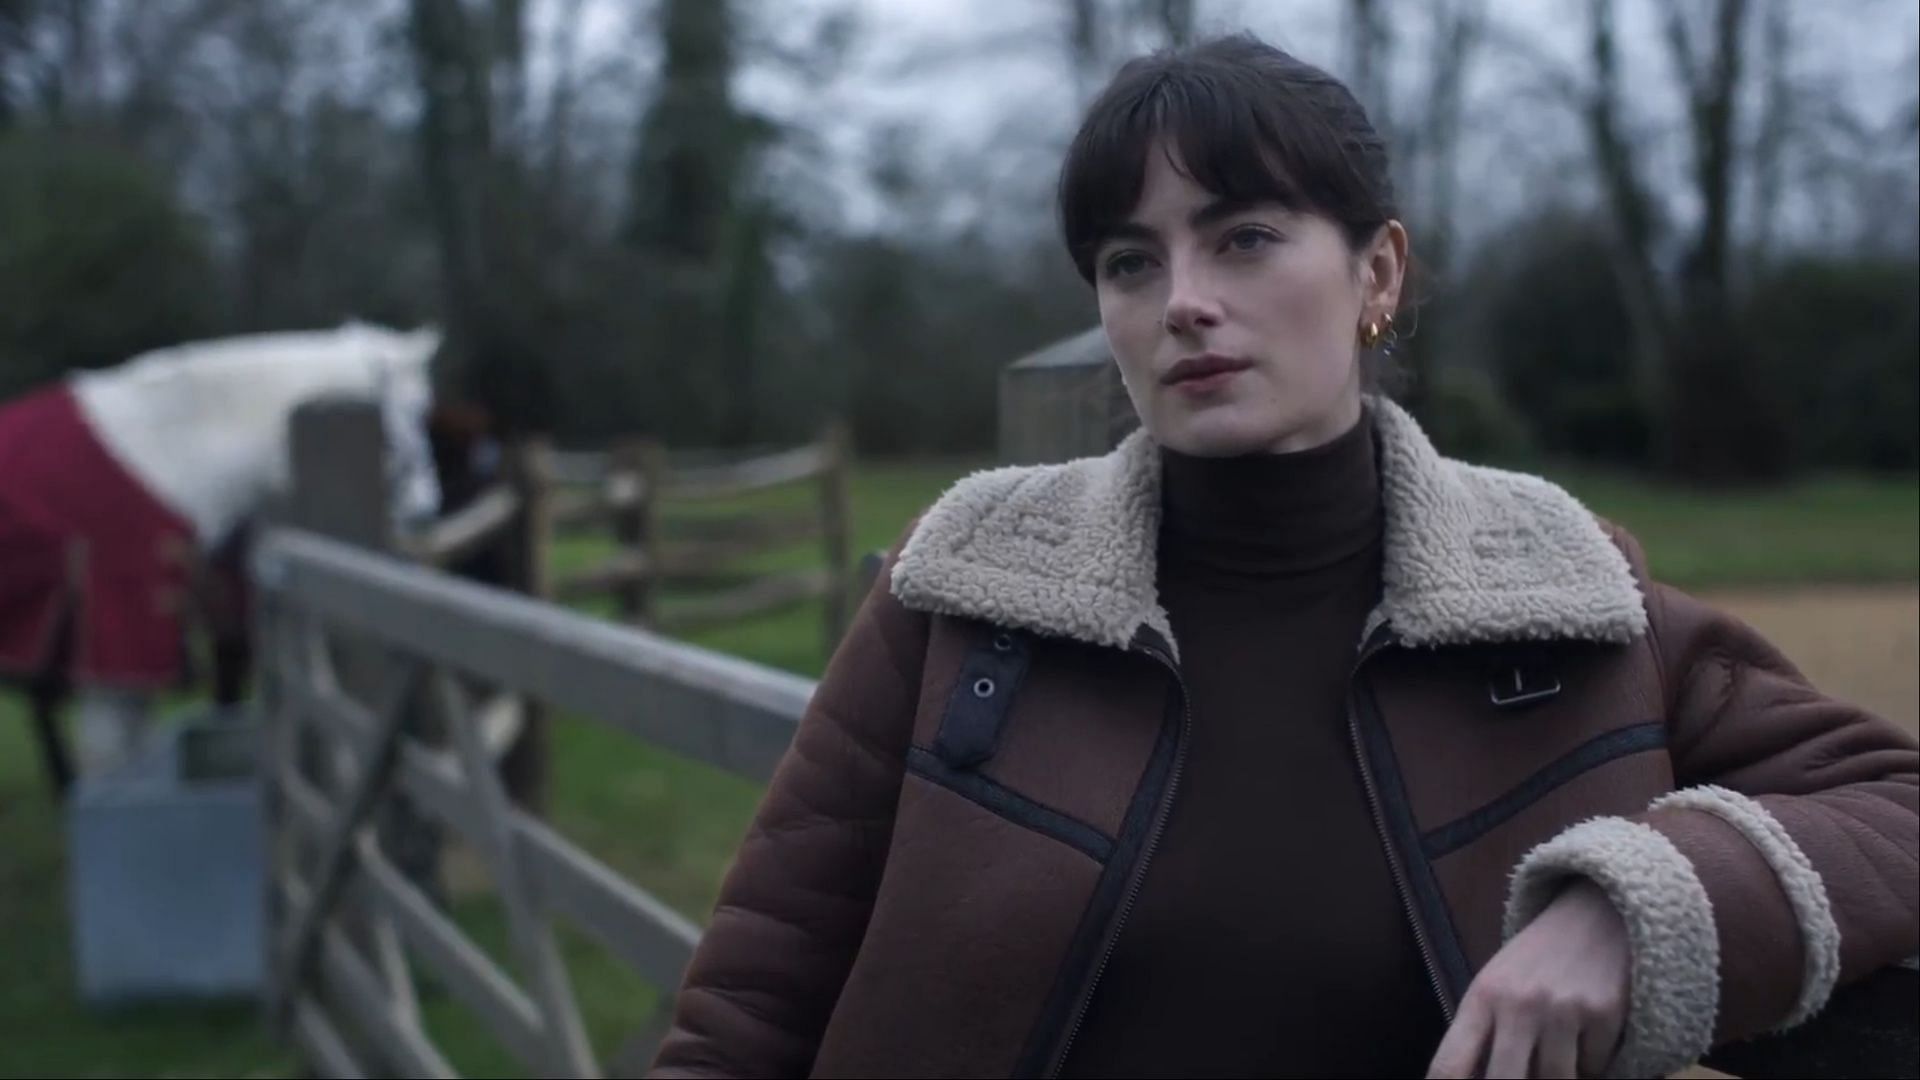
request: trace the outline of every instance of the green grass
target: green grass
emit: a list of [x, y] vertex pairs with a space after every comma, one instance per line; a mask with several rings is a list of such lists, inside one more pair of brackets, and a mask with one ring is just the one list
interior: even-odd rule
[[[77, 1005], [70, 971], [59, 819], [44, 797], [24, 713], [13, 697], [0, 696], [0, 1033], [0, 1075], [291, 1076], [294, 1063], [245, 1007], [139, 1009], [94, 1016]], [[1599, 512], [1632, 528], [1649, 549], [1657, 573], [1683, 587], [1816, 581], [1913, 581], [1920, 573], [1920, 487], [1912, 477], [1822, 480], [1765, 492], [1705, 494], [1650, 485], [1642, 480], [1582, 470], [1550, 470]], [[555, 730], [553, 819], [561, 831], [689, 916], [704, 920], [758, 797], [753, 785], [636, 743], [599, 725], [563, 718]], [[591, 1038], [603, 1056], [647, 1020], [655, 993], [596, 947], [568, 932], [561, 938]], [[856, 475], [853, 493], [856, 551], [891, 545], [907, 522], [968, 464], [865, 465]], [[695, 635], [697, 643], [804, 674], [817, 676], [826, 659], [819, 604], [799, 604], [764, 618]], [[425, 1024], [454, 1064], [471, 1076], [514, 1075], [512, 1061], [472, 1017], [445, 995], [424, 994]], [[509, 961], [504, 919], [487, 889], [462, 893], [455, 914], [488, 953]], [[606, 547], [589, 540], [566, 543], [556, 555], [562, 565], [581, 565]], [[764, 568], [805, 565], [805, 550], [770, 556]], [[806, 499], [804, 490], [780, 498]]]
[[[1639, 475], [1572, 466], [1548, 466], [1543, 473], [1575, 494], [1593, 511], [1631, 530], [1647, 551], [1656, 576], [1683, 589], [1820, 583], [1864, 583], [1910, 581], [1920, 578], [1920, 477], [1910, 474], [1818, 477], [1761, 489], [1702, 490], [1658, 482]], [[866, 551], [890, 545], [913, 514], [928, 505], [967, 465], [952, 464], [868, 466], [858, 474], [854, 487], [856, 549]], [[794, 670], [815, 670], [824, 659], [816, 655], [810, 664], [796, 648], [818, 610], [805, 608], [694, 639], [713, 647], [763, 659]], [[562, 544], [556, 559], [565, 569], [581, 566], [606, 553], [606, 542], [583, 538]], [[812, 553], [802, 548], [759, 561], [760, 569], [780, 569], [803, 565]], [[806, 498], [804, 490], [786, 496]]]
[[0, 694], [0, 1033], [0, 1076], [224, 1076], [291, 1075], [292, 1060], [272, 1043], [254, 1011], [243, 1006], [122, 1009], [95, 1015], [78, 1006], [69, 946], [64, 855], [60, 819], [45, 792], [25, 710], [18, 697]]
[[1646, 548], [1655, 575], [1680, 588], [1851, 582], [1911, 581], [1920, 576], [1920, 476], [1824, 477], [1766, 489], [1706, 492], [1652, 483], [1631, 475], [1564, 468], [1548, 472], [1598, 513], [1630, 529]]
[[[24, 708], [17, 697], [0, 690], [0, 1033], [0, 1076], [292, 1076], [295, 1062], [270, 1039], [256, 1012], [244, 1006], [123, 1009], [107, 1014], [90, 1014], [77, 1001], [71, 969], [60, 819], [45, 796]], [[703, 922], [759, 795], [754, 784], [652, 749], [599, 725], [563, 718], [555, 729], [553, 818], [560, 831], [676, 907]], [[590, 1037], [603, 1057], [615, 1051], [650, 1016], [655, 992], [596, 946], [569, 931], [560, 936]], [[872, 466], [861, 470], [853, 485], [856, 551], [889, 546], [912, 515], [967, 467], [965, 463]], [[819, 673], [826, 659], [820, 605], [804, 604], [746, 624], [715, 629], [695, 637], [699, 643], [811, 676]], [[424, 1024], [453, 1064], [468, 1076], [511, 1076], [522, 1072], [482, 1025], [445, 995], [422, 991]], [[488, 954], [510, 964], [505, 920], [489, 889], [459, 897], [455, 916]], [[572, 544], [560, 557], [579, 563], [604, 545]], [[806, 564], [803, 550], [765, 559], [768, 568]], [[807, 497], [798, 491], [777, 494], [775, 502]]]

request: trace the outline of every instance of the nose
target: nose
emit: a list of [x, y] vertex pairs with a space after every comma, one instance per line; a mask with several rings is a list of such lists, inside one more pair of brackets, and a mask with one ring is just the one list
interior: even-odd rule
[[1188, 333], [1218, 325], [1222, 317], [1219, 302], [1215, 297], [1205, 274], [1190, 262], [1178, 261], [1170, 268], [1168, 299], [1162, 322], [1167, 331], [1174, 334]]

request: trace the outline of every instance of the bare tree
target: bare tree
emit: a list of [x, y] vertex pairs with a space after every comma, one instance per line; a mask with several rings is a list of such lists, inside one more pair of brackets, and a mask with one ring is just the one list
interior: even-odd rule
[[1426, 261], [1440, 274], [1448, 272], [1453, 262], [1459, 174], [1459, 151], [1465, 107], [1465, 89], [1485, 36], [1485, 0], [1434, 0], [1429, 9], [1431, 20], [1430, 54], [1422, 138], [1424, 224], [1427, 238], [1423, 247]]
[[1103, 74], [1110, 53], [1108, 12], [1101, 0], [1065, 0], [1065, 44], [1075, 81], [1075, 99], [1081, 102], [1088, 101]]
[[1665, 0], [1664, 24], [1673, 62], [1680, 75], [1688, 105], [1696, 189], [1702, 205], [1701, 223], [1680, 264], [1682, 287], [1691, 293], [1687, 303], [1697, 308], [1723, 308], [1728, 299], [1727, 279], [1733, 214], [1738, 98], [1745, 59], [1744, 34], [1750, 9], [1749, 0], [1718, 0], [1712, 11], [1711, 44], [1702, 55], [1690, 26], [1687, 12], [1698, 9], [1683, 0]]
[[558, 20], [562, 40], [557, 44], [556, 71], [545, 122], [544, 171], [548, 193], [564, 197], [571, 188], [569, 167], [575, 107], [580, 81], [579, 67], [584, 21], [582, 17], [583, 0], [562, 0]]
[[[1416, 249], [1423, 273], [1411, 298], [1418, 305], [1426, 286], [1446, 284], [1455, 260], [1455, 223], [1458, 199], [1459, 157], [1466, 88], [1484, 37], [1485, 0], [1432, 0], [1428, 7], [1430, 23], [1423, 99], [1410, 111], [1414, 122], [1398, 131], [1383, 131], [1396, 146], [1403, 188], [1414, 197], [1414, 206], [1402, 206], [1417, 219]], [[1448, 315], [1453, 305], [1443, 303], [1419, 309], [1409, 329], [1419, 330], [1398, 351], [1404, 384], [1399, 395], [1404, 405], [1426, 420], [1439, 364], [1447, 349]], [[1375, 72], [1376, 92], [1384, 94], [1391, 80], [1385, 72]]]
[[1190, 44], [1197, 28], [1197, 5], [1195, 0], [1062, 0], [1063, 34], [1065, 49], [1074, 77], [1076, 101], [1086, 102], [1118, 64], [1139, 50]]
[[1788, 0], [1766, 0], [1760, 59], [1765, 81], [1759, 105], [1759, 127], [1753, 148], [1754, 201], [1752, 246], [1756, 262], [1764, 265], [1770, 259], [1780, 206], [1785, 168], [1785, 152], [1790, 131], [1796, 126], [1798, 97], [1792, 92], [1792, 41]]
[[43, 14], [39, 0], [0, 0], [0, 132], [16, 124], [18, 118], [39, 108], [45, 99], [37, 39]]
[[1601, 186], [1611, 211], [1614, 267], [1633, 326], [1642, 395], [1653, 399], [1659, 395], [1661, 357], [1667, 332], [1663, 294], [1654, 258], [1654, 239], [1661, 226], [1659, 211], [1641, 171], [1637, 149], [1628, 142], [1623, 129], [1614, 0], [1588, 0], [1588, 48], [1593, 81], [1581, 108], [1590, 149]]
[[1346, 0], [1344, 25], [1346, 66], [1350, 88], [1366, 110], [1376, 129], [1385, 132], [1392, 128], [1390, 71], [1394, 44], [1392, 24], [1378, 0]]
[[415, 54], [422, 97], [420, 136], [423, 170], [429, 192], [439, 246], [445, 311], [456, 353], [473, 347], [486, 307], [484, 292], [488, 271], [484, 227], [487, 178], [491, 170], [491, 102], [478, 38], [462, 0], [411, 0], [409, 36]]
[[92, 0], [64, 0], [64, 57], [60, 69], [60, 95], [63, 105], [69, 108], [85, 109], [95, 97], [95, 6]]
[[1195, 0], [1141, 0], [1143, 16], [1166, 44], [1177, 46], [1186, 44], [1192, 40], [1195, 29]]
[[[1731, 258], [1739, 175], [1750, 163], [1742, 152], [1739, 106], [1746, 68], [1751, 0], [1715, 0], [1710, 4], [1657, 0], [1658, 25], [1685, 109], [1690, 188], [1700, 210], [1697, 222], [1682, 234], [1664, 212], [1645, 175], [1645, 148], [1631, 137], [1624, 101], [1615, 0], [1588, 0], [1586, 46], [1588, 73], [1584, 81], [1509, 36], [1500, 39], [1515, 52], [1533, 61], [1552, 89], [1579, 114], [1611, 228], [1610, 256], [1633, 332], [1637, 389], [1663, 442], [1656, 455], [1670, 467], [1698, 476], [1723, 476], [1770, 468], [1764, 448], [1767, 409], [1758, 399], [1734, 403], [1725, 395], [1758, 394], [1739, 370], [1748, 353], [1732, 317]], [[1659, 254], [1670, 247], [1680, 252], [1669, 289]]]

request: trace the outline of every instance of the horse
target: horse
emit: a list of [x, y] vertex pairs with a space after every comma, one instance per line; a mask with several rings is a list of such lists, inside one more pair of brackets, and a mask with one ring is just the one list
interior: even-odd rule
[[290, 472], [289, 418], [299, 405], [330, 396], [378, 402], [386, 440], [391, 515], [402, 529], [423, 525], [438, 511], [440, 492], [424, 425], [433, 397], [429, 368], [442, 339], [432, 326], [408, 331], [354, 321], [331, 329], [253, 334], [190, 342], [143, 353], [113, 367], [80, 372], [0, 406], [0, 676], [25, 686], [37, 726], [45, 765], [56, 797], [62, 797], [74, 777], [56, 722], [68, 696], [77, 696], [80, 773], [105, 773], [138, 750], [154, 696], [184, 679], [186, 607], [197, 606], [213, 630], [216, 697], [238, 699], [246, 662], [243, 559], [248, 526], [267, 502], [286, 489]]
[[[469, 400], [438, 400], [428, 415], [426, 431], [441, 496], [441, 514], [455, 514], [500, 483], [508, 481], [506, 449], [507, 435], [492, 413]], [[515, 553], [504, 539], [487, 544], [441, 568], [450, 574], [499, 588], [524, 588], [515, 571]]]

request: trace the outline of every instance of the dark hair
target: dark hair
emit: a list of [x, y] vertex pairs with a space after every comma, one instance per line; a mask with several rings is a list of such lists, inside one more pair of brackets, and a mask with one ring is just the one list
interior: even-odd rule
[[1223, 198], [1255, 202], [1276, 201], [1298, 210], [1317, 213], [1339, 223], [1356, 252], [1388, 221], [1398, 216], [1385, 144], [1350, 90], [1330, 74], [1248, 34], [1236, 34], [1159, 52], [1127, 62], [1090, 107], [1065, 157], [1057, 193], [1064, 241], [1082, 277], [1091, 283], [1098, 246], [1135, 210], [1143, 188], [1146, 156], [1164, 135], [1179, 154], [1175, 165], [1202, 187]]

